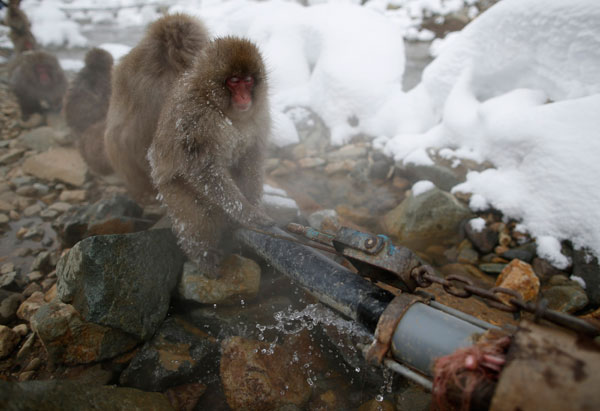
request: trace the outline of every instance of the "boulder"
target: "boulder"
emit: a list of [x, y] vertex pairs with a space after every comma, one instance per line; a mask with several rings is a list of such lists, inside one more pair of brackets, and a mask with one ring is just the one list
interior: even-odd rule
[[54, 148], [40, 154], [29, 157], [23, 163], [22, 168], [24, 172], [46, 181], [60, 181], [75, 186], [80, 186], [84, 184], [86, 180], [88, 169], [84, 160], [76, 149], [66, 148]]
[[170, 229], [159, 229], [130, 234], [89, 237], [76, 244], [57, 264], [57, 278], [58, 298], [63, 302], [72, 304], [86, 321], [122, 330], [145, 341], [152, 336], [165, 318], [169, 307], [171, 293], [175, 287], [180, 274], [185, 257], [177, 245], [175, 238]]
[[196, 382], [215, 371], [218, 357], [218, 346], [215, 339], [191, 324], [179, 318], [171, 318], [165, 321], [154, 337], [141, 348], [120, 376], [120, 384], [149, 391], [163, 391], [171, 387]]

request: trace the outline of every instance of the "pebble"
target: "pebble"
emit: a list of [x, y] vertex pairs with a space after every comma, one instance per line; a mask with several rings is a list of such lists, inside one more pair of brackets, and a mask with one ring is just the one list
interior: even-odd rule
[[31, 380], [35, 373], [34, 371], [25, 371], [21, 373], [20, 372], [18, 379], [19, 382], [22, 382]]
[[63, 213], [69, 210], [72, 206], [71, 204], [64, 202], [57, 202], [55, 203], [54, 203], [48, 207], [50, 210], [54, 210], [60, 213]]
[[302, 168], [314, 168], [326, 164], [326, 161], [320, 158], [314, 157], [307, 157], [299, 160], [298, 161], [299, 166]]
[[50, 208], [46, 208], [46, 209], [40, 212], [40, 217], [44, 218], [45, 219], [53, 219], [57, 217], [60, 213], [56, 210]]
[[10, 220], [10, 218], [5, 214], [0, 213], [0, 224], [5, 224], [9, 222]]
[[12, 209], [9, 213], [9, 217], [14, 221], [18, 220], [20, 219], [20, 215], [17, 211], [13, 210]]
[[82, 202], [86, 200], [87, 192], [84, 190], [63, 190], [59, 197], [59, 202], [72, 203], [77, 203]]
[[29, 185], [25, 185], [20, 187], [15, 190], [15, 193], [22, 196], [32, 197], [37, 195], [37, 191], [33, 186]]
[[499, 263], [485, 263], [478, 266], [481, 271], [492, 274], [497, 274], [501, 273], [504, 268], [505, 268], [507, 264]]
[[44, 303], [45, 305], [44, 294], [41, 292], [34, 292], [30, 297], [21, 304], [17, 311], [17, 317], [25, 321], [29, 322], [31, 318]]
[[31, 217], [39, 213], [43, 208], [41, 204], [37, 203], [36, 204], [29, 206], [23, 210], [23, 215], [26, 217]]
[[14, 209], [13, 205], [6, 201], [0, 199], [0, 211], [3, 212], [9, 212]]
[[42, 291], [42, 287], [37, 283], [30, 283], [25, 289], [22, 293], [22, 294], [25, 298], [29, 298], [30, 296], [36, 292], [40, 292]]
[[4, 263], [0, 268], [0, 274], [6, 274], [15, 271], [15, 265], [12, 263]]
[[29, 282], [33, 282], [41, 280], [44, 276], [40, 271], [33, 271], [29, 273], [26, 276]]
[[[515, 259], [514, 258], [502, 271], [495, 282], [497, 287], [507, 288], [518, 292], [525, 301], [532, 301], [538, 296], [540, 288], [540, 282], [538, 278], [535, 274], [532, 267], [528, 263]], [[499, 298], [506, 303], [513, 297], [506, 294], [498, 294]]]
[[41, 360], [39, 358], [35, 357], [30, 361], [24, 369], [24, 372], [33, 371], [37, 370], [41, 364]]
[[40, 196], [44, 196], [48, 194], [50, 190], [50, 189], [47, 185], [40, 183], [34, 183], [33, 186], [37, 192], [38, 195]]
[[27, 324], [20, 324], [12, 328], [12, 329], [14, 332], [22, 337], [26, 336], [28, 334], [29, 330]]

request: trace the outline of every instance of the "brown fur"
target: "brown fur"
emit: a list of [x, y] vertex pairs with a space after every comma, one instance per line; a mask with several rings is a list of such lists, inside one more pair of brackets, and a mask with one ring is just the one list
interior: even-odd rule
[[195, 57], [208, 42], [208, 33], [201, 22], [189, 16], [177, 14], [164, 17], [150, 25], [145, 36], [135, 48], [130, 51], [113, 70], [112, 92], [107, 119], [107, 127], [105, 135], [105, 145], [109, 160], [116, 172], [123, 178], [130, 193], [140, 202], [145, 202], [156, 194], [150, 179], [150, 169], [147, 158], [147, 151], [155, 132], [160, 111], [177, 78], [190, 67]]
[[[216, 265], [213, 250], [218, 247], [222, 234], [235, 225], [263, 225], [272, 223], [259, 206], [263, 182], [262, 170], [265, 144], [270, 132], [270, 119], [265, 68], [258, 50], [250, 41], [231, 37], [214, 40], [203, 52], [192, 69], [178, 81], [161, 115], [156, 134], [148, 155], [152, 168], [152, 178], [161, 199], [166, 204], [176, 234], [184, 251], [206, 272], [215, 274]], [[234, 75], [239, 76], [250, 75], [254, 76], [253, 103], [248, 112], [238, 112], [231, 107], [231, 94], [225, 85], [226, 79]]]
[[[67, 85], [67, 81], [64, 73], [56, 57], [49, 53], [42, 51], [27, 51], [20, 55], [12, 62], [10, 78], [10, 87], [17, 97], [21, 107], [23, 118], [27, 119], [32, 114], [36, 112], [42, 113], [48, 111], [59, 111], [61, 107], [63, 97], [66, 91]], [[43, 67], [50, 78], [46, 85], [42, 83], [36, 69], [39, 66]]]
[[20, 0], [10, 0], [8, 8], [5, 17], [5, 23], [10, 29], [9, 36], [14, 46], [14, 50], [17, 55], [25, 51], [37, 49], [37, 43], [31, 31], [31, 24], [25, 13], [20, 8]]
[[104, 49], [94, 48], [87, 52], [85, 59], [85, 66], [77, 75], [71, 84], [64, 99], [64, 114], [67, 123], [77, 138], [80, 152], [88, 165], [93, 172], [103, 175], [109, 174], [113, 171], [107, 156], [104, 145], [104, 134], [106, 126], [106, 119], [111, 91], [111, 72], [114, 58]]

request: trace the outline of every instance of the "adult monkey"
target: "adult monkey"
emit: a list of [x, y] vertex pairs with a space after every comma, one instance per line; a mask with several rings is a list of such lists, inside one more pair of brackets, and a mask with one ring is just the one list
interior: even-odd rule
[[182, 14], [175, 14], [160, 18], [149, 26], [145, 35], [138, 45], [129, 52], [114, 69], [112, 79], [112, 93], [109, 105], [104, 139], [106, 152], [109, 161], [116, 173], [122, 177], [128, 190], [139, 203], [151, 202], [156, 193], [150, 179], [150, 169], [147, 158], [147, 152], [154, 136], [161, 109], [177, 78], [185, 71], [190, 68], [195, 58], [209, 42], [208, 32], [200, 21], [190, 16]]
[[148, 154], [152, 170], [152, 179], [159, 193], [159, 198], [166, 205], [181, 246], [189, 257], [198, 264], [201, 271], [210, 276], [216, 276], [220, 254], [217, 250], [224, 233], [238, 225], [269, 225], [273, 222], [260, 207], [263, 183], [262, 171], [265, 145], [271, 129], [266, 72], [261, 56], [256, 46], [248, 40], [226, 36], [215, 40], [203, 50], [193, 67], [179, 79], [161, 114], [156, 134]]

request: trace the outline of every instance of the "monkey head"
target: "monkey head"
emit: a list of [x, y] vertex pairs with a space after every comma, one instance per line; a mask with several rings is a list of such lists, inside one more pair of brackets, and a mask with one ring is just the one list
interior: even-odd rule
[[85, 59], [85, 66], [93, 69], [99, 71], [105, 72], [109, 72], [113, 64], [113, 58], [110, 53], [103, 49], [97, 48], [93, 48], [86, 54]]
[[249, 40], [230, 36], [216, 39], [205, 48], [199, 57], [195, 69], [196, 74], [193, 83], [198, 88], [198, 95], [207, 98], [209, 104], [213, 105], [232, 120], [244, 120], [252, 117], [254, 113], [262, 109], [266, 103], [267, 85], [266, 72], [264, 64], [257, 46]]

